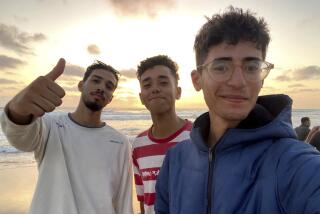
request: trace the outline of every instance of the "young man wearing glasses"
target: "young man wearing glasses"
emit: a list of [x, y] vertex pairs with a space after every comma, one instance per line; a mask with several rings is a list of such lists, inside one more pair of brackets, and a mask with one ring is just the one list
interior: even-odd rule
[[111, 102], [113, 95], [118, 83], [118, 72], [114, 68], [99, 61], [89, 66], [84, 74], [83, 80], [78, 83], [78, 88], [81, 93], [79, 104], [73, 113], [51, 114], [45, 114], [51, 112], [62, 103], [62, 98], [66, 93], [55, 81], [64, 72], [65, 60], [61, 58], [55, 68], [45, 76], [39, 77], [14, 97], [5, 107], [5, 112], [1, 118], [2, 129], [11, 144], [20, 150], [29, 152], [33, 151], [38, 164], [39, 175], [37, 185], [29, 212], [31, 214], [57, 214], [61, 213], [76, 214], [84, 213], [101, 214], [108, 213], [116, 214], [133, 213], [132, 204], [132, 179], [130, 151], [128, 139], [101, 120], [101, 114], [104, 107]]
[[320, 154], [308, 145], [297, 140], [291, 124], [291, 107], [292, 101], [287, 95], [280, 95], [258, 96], [265, 78], [274, 65], [265, 61], [267, 47], [270, 39], [266, 22], [261, 18], [256, 18], [251, 12], [231, 7], [226, 13], [214, 15], [202, 28], [196, 37], [194, 47], [196, 55], [197, 70], [193, 71], [191, 75], [194, 86], [197, 91], [202, 89], [209, 112], [204, 114], [197, 118], [191, 131], [191, 139], [183, 142], [168, 151], [159, 175], [156, 186], [156, 199], [155, 208], [157, 214], [168, 213], [172, 214], [185, 213], [313, 213], [320, 212]]

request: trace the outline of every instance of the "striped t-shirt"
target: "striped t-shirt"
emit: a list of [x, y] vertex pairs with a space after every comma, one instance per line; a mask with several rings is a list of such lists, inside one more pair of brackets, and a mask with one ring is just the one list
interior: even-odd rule
[[189, 139], [190, 131], [192, 127], [192, 123], [189, 121], [187, 119], [185, 125], [169, 137], [162, 139], [157, 139], [153, 137], [151, 131], [152, 127], [138, 135], [135, 139], [133, 143], [133, 165], [135, 182], [138, 201], [143, 202], [144, 206], [145, 214], [150, 214], [154, 213], [155, 191], [155, 187], [156, 181], [166, 153], [168, 149], [179, 142], [184, 140]]

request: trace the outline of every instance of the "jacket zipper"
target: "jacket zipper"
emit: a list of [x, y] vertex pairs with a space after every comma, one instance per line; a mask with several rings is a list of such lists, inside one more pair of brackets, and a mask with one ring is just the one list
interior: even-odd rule
[[208, 179], [207, 196], [207, 214], [211, 214], [212, 204], [211, 205], [212, 197], [212, 175], [213, 177], [212, 173], [213, 169], [212, 165], [213, 155], [213, 149], [210, 149], [209, 152], [209, 170], [208, 168], [209, 172]]

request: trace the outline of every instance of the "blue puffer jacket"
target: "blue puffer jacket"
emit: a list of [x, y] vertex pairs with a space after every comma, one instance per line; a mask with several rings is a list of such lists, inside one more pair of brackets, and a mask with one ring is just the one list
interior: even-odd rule
[[201, 116], [195, 121], [191, 134], [191, 139], [178, 144], [168, 152], [160, 172], [156, 186], [156, 198], [155, 209], [158, 214], [166, 213], [175, 214], [200, 214], [263, 213], [267, 214], [286, 213], [292, 214], [313, 213], [320, 213], [320, 153], [308, 144], [296, 140], [296, 136], [291, 124], [291, 99], [285, 95], [269, 95], [258, 98], [257, 104], [247, 118], [239, 124], [237, 128], [227, 130], [214, 149], [209, 150], [205, 143], [210, 127], [210, 119], [208, 113]]

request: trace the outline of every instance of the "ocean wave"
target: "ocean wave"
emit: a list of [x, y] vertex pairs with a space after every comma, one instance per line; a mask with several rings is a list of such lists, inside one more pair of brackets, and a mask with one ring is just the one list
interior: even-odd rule
[[4, 146], [0, 146], [0, 153], [22, 153], [22, 152], [13, 147], [9, 145], [2, 145]]

